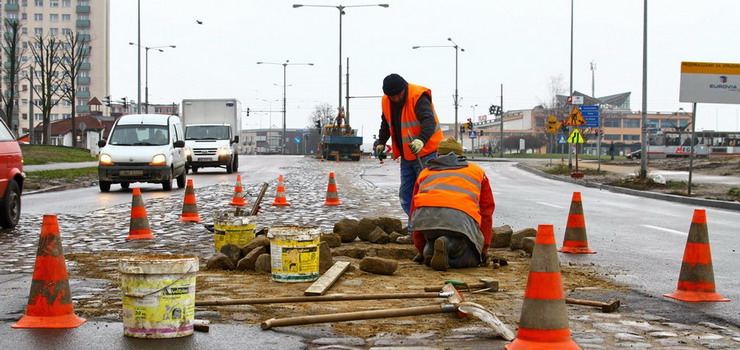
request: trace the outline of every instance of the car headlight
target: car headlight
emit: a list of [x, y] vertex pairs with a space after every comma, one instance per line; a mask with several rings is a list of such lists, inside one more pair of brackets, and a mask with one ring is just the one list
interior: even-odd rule
[[163, 154], [157, 154], [152, 158], [152, 162], [148, 165], [165, 165], [166, 163], [166, 156]]
[[99, 165], [105, 165], [103, 166], [113, 165], [112, 158], [109, 154], [101, 154], [99, 158]]
[[184, 149], [184, 153], [186, 157], [191, 157], [192, 155], [192, 149], [189, 147], [185, 147]]
[[231, 148], [228, 146], [220, 146], [218, 150], [218, 155], [230, 155], [232, 152]]

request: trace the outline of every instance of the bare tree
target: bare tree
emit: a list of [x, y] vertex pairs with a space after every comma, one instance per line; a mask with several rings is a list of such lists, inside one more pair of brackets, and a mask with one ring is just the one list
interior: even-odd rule
[[565, 106], [558, 100], [557, 96], [566, 94], [567, 91], [564, 86], [564, 78], [562, 74], [558, 74], [560, 75], [550, 77], [550, 81], [548, 87], [548, 95], [545, 101], [541, 101], [541, 104], [544, 109], [546, 114], [549, 115], [553, 114], [559, 119], [563, 119], [565, 111], [564, 108]]
[[61, 69], [64, 74], [64, 78], [67, 82], [64, 91], [64, 97], [71, 105], [71, 110], [72, 144], [76, 146], [76, 124], [75, 120], [76, 114], [77, 79], [82, 68], [83, 63], [85, 63], [90, 54], [91, 49], [89, 45], [89, 40], [86, 36], [70, 31], [65, 32], [65, 40], [61, 54], [62, 58], [62, 62]]
[[43, 133], [42, 144], [50, 144], [50, 116], [52, 108], [58, 105], [63, 95], [63, 88], [65, 80], [61, 71], [62, 62], [61, 55], [62, 46], [63, 42], [53, 36], [47, 36], [37, 35], [33, 40], [31, 46], [31, 51], [36, 67], [36, 75], [34, 81], [39, 81], [38, 85], [31, 86], [37, 97], [39, 97], [41, 110], [43, 118]]
[[323, 103], [315, 106], [310, 118], [312, 124], [308, 127], [315, 127], [317, 121], [320, 122], [322, 126], [333, 124], [336, 116], [336, 109], [331, 105], [327, 103]]
[[4, 79], [7, 83], [7, 87], [4, 94], [0, 94], [2, 96], [3, 110], [5, 113], [6, 121], [13, 131], [17, 131], [17, 125], [13, 126], [13, 115], [17, 112], [15, 108], [18, 104], [18, 83], [20, 79], [20, 73], [23, 69], [21, 60], [25, 53], [25, 49], [22, 48], [20, 39], [21, 35], [20, 31], [22, 26], [19, 20], [15, 19], [5, 18], [2, 42], [2, 53], [4, 64], [0, 66], [0, 71]]

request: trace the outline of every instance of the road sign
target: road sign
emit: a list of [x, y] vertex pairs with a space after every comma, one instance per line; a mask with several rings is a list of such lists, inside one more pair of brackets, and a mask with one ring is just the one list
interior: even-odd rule
[[740, 103], [740, 95], [737, 87], [740, 82], [740, 64], [736, 63], [689, 62], [681, 62], [681, 71], [679, 101], [684, 102], [707, 103], [723, 103], [736, 104]]
[[301, 138], [299, 137], [294, 137], [294, 143], [299, 143], [301, 142]]
[[477, 138], [477, 132], [472, 130], [468, 132], [469, 138], [473, 139], [476, 138]]
[[555, 134], [560, 127], [561, 123], [557, 121], [554, 115], [550, 115], [550, 116], [547, 122], [547, 133]]
[[574, 129], [573, 131], [568, 138], [567, 142], [571, 144], [581, 144], [585, 141], [583, 136], [578, 129]]
[[574, 107], [568, 118], [566, 119], [564, 123], [565, 125], [574, 126], [582, 126], [586, 124], [586, 122], [583, 116], [580, 111], [577, 107]]
[[567, 142], [565, 136], [566, 135], [560, 135], [558, 139], [558, 144], [566, 144]]
[[580, 112], [586, 122], [585, 127], [599, 127], [599, 117], [600, 115], [599, 110], [599, 106], [577, 106]]

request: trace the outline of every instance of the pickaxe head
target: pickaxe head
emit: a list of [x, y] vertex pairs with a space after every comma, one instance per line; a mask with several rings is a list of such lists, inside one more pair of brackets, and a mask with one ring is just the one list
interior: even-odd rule
[[[452, 293], [447, 297], [447, 301], [451, 304], [457, 306], [464, 301], [464, 298], [460, 292], [450, 283], [446, 283], [442, 288], [442, 292]], [[462, 319], [466, 319], [468, 315], [458, 310], [457, 313], [458, 317]]]
[[607, 302], [603, 304], [601, 308], [603, 313], [610, 313], [616, 311], [620, 306], [620, 300], [618, 299], [612, 299]]

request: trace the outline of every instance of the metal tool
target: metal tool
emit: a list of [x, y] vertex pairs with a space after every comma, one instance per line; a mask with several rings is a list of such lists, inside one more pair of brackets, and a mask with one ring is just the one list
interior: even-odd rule
[[565, 298], [565, 302], [569, 304], [574, 304], [590, 306], [600, 307], [603, 313], [610, 313], [616, 311], [620, 306], [620, 299], [612, 299], [607, 302], [603, 302], [595, 301], [585, 300], [570, 298]]
[[317, 302], [343, 301], [358, 300], [406, 299], [427, 298], [450, 298], [455, 293], [450, 291], [444, 292], [441, 291], [436, 293], [401, 293], [379, 294], [333, 294], [321, 296], [307, 296], [285, 297], [263, 298], [255, 298], [222, 300], [196, 301], [195, 306], [210, 306], [233, 305], [252, 305], [261, 304], [284, 303]]
[[[414, 154], [418, 163], [420, 169], [418, 170], [420, 171], [424, 169], [423, 163], [422, 162], [418, 155], [419, 154]], [[407, 136], [410, 140], [411, 139], [411, 135], [409, 130], [405, 130], [407, 131]]]
[[[445, 283], [449, 283], [453, 285], [456, 289], [471, 292], [474, 290], [477, 290], [474, 292], [482, 292], [483, 290], [495, 292], [499, 290], [499, 282], [491, 278], [480, 278], [479, 281], [481, 282], [470, 283], [466, 283], [458, 281], [450, 280], [445, 281]], [[443, 287], [439, 286], [431, 286], [423, 288], [425, 292], [434, 292], [441, 291]]]
[[264, 197], [266, 191], [269, 185], [265, 182], [262, 186], [258, 196], [257, 197], [254, 205], [250, 213], [251, 216], [257, 215], [259, 208], [259, 206]]

